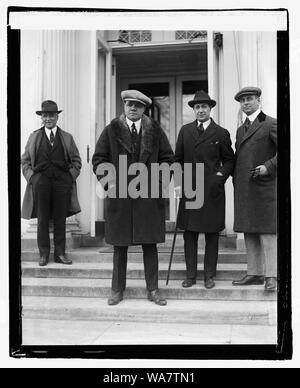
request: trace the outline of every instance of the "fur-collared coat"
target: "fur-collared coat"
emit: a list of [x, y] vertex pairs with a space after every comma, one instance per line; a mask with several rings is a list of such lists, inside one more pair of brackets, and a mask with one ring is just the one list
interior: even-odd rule
[[[196, 182], [196, 171], [195, 167], [196, 163], [204, 163], [204, 202], [202, 207], [197, 209], [186, 209], [186, 205], [187, 199], [183, 196], [180, 201], [177, 224], [180, 229], [203, 233], [208, 232], [212, 233], [222, 231], [225, 227], [225, 194], [224, 185], [228, 177], [232, 174], [234, 165], [234, 153], [231, 147], [231, 141], [229, 132], [225, 129], [218, 125], [211, 119], [211, 123], [200, 137], [196, 120], [182, 127], [177, 140], [175, 154], [175, 161], [182, 165], [185, 163], [191, 163], [193, 167], [192, 174], [193, 182]], [[217, 172], [221, 172], [223, 176], [216, 175]]]
[[[100, 170], [100, 166], [109, 163], [113, 164], [116, 170], [117, 176], [108, 177], [108, 180], [113, 181], [116, 185], [117, 198], [106, 197], [105, 202], [105, 238], [107, 243], [118, 246], [125, 246], [137, 244], [157, 243], [164, 242], [165, 238], [165, 198], [145, 198], [118, 198], [119, 186], [118, 176], [119, 174], [119, 155], [127, 155], [127, 171], [133, 160], [132, 144], [130, 131], [127, 125], [125, 115], [123, 114], [119, 117], [114, 119], [109, 125], [105, 127], [98, 140], [92, 160], [93, 170], [99, 180], [104, 176]], [[138, 162], [145, 164], [148, 172], [149, 195], [151, 189], [150, 176], [151, 163], [161, 163], [165, 162], [169, 164], [173, 162], [173, 152], [166, 135], [157, 122], [143, 114], [141, 126], [141, 137], [140, 150]], [[128, 176], [128, 183], [132, 180]]]
[[[238, 128], [236, 138], [236, 163], [234, 173], [234, 230], [237, 232], [260, 233], [276, 233], [277, 227], [277, 124], [277, 120], [260, 112], [246, 133], [245, 132], [244, 124]], [[260, 176], [252, 179], [250, 170], [259, 165], [265, 165], [268, 171], [268, 175]]]
[[[30, 134], [29, 138], [25, 147], [25, 151], [21, 159], [22, 172], [27, 182], [27, 184], [23, 200], [21, 214], [22, 218], [27, 219], [36, 218], [36, 217], [32, 184], [30, 183], [30, 179], [34, 173], [34, 170], [36, 158], [36, 153], [39, 148], [43, 133], [45, 127], [43, 127]], [[80, 173], [81, 165], [81, 159], [72, 135], [65, 131], [57, 127], [57, 133], [60, 137], [64, 152], [65, 161], [69, 167], [69, 171], [73, 178], [73, 183], [71, 197], [70, 207], [68, 212], [68, 216], [71, 216], [81, 211], [77, 195], [76, 180]]]

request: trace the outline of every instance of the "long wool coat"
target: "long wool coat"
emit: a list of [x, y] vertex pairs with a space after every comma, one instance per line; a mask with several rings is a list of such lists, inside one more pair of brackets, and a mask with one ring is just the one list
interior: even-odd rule
[[[276, 233], [277, 227], [277, 122], [274, 118], [267, 116], [261, 111], [245, 135], [244, 123], [237, 131], [236, 142], [236, 162], [234, 174], [234, 230], [237, 232], [260, 233]], [[269, 174], [252, 179], [250, 170], [259, 165], [266, 165]]]
[[[30, 134], [29, 138], [25, 147], [25, 151], [21, 159], [22, 171], [27, 183], [22, 205], [22, 209], [21, 214], [22, 218], [27, 219], [36, 218], [34, 202], [33, 189], [30, 180], [31, 176], [34, 174], [34, 170], [36, 157], [36, 153], [39, 148], [44, 128], [44, 126]], [[69, 171], [73, 178], [73, 182], [70, 205], [68, 216], [71, 216], [81, 211], [77, 195], [76, 180], [80, 173], [81, 165], [81, 159], [72, 135], [57, 127], [57, 133], [60, 137], [63, 146], [65, 161], [69, 167]]]
[[[204, 203], [202, 207], [198, 209], [185, 209], [186, 199], [183, 192], [180, 202], [177, 225], [181, 229], [203, 233], [208, 232], [219, 232], [225, 228], [225, 196], [224, 185], [227, 179], [233, 170], [234, 164], [234, 154], [231, 145], [230, 135], [228, 131], [218, 125], [211, 119], [211, 123], [206, 129], [204, 133], [200, 136], [197, 126], [197, 121], [184, 125], [181, 129], [177, 141], [175, 155], [175, 161], [181, 163], [193, 163], [193, 182], [196, 177], [195, 163], [204, 163]], [[215, 174], [220, 171], [224, 177]]]
[[[106, 197], [105, 201], [105, 238], [107, 243], [118, 246], [164, 242], [165, 238], [165, 198], [129, 198], [118, 198], [119, 186], [118, 178], [119, 172], [119, 155], [127, 155], [127, 172], [130, 165], [134, 160], [133, 155], [130, 130], [127, 125], [125, 115], [123, 114], [118, 118], [114, 119], [109, 125], [105, 127], [98, 140], [92, 160], [94, 172], [99, 180], [104, 176], [100, 172], [100, 166], [109, 163], [113, 164], [116, 170], [117, 177], [112, 176], [107, 179], [112, 180], [116, 185], [117, 198]], [[151, 189], [150, 179], [151, 175], [150, 173], [151, 163], [161, 163], [165, 162], [169, 164], [173, 162], [173, 152], [166, 135], [157, 122], [143, 114], [141, 128], [141, 141], [138, 162], [144, 163], [148, 172], [149, 194]], [[128, 183], [132, 180], [128, 176]]]

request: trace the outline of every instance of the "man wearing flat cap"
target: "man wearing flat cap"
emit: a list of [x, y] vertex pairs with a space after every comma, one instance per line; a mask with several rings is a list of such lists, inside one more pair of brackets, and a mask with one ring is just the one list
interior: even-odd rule
[[[153, 163], [173, 163], [173, 152], [166, 135], [159, 124], [144, 114], [146, 108], [151, 105], [152, 100], [138, 90], [126, 90], [121, 92], [121, 97], [124, 103], [124, 113], [119, 117], [113, 119], [109, 125], [105, 127], [98, 140], [92, 160], [94, 173], [100, 181], [103, 177], [103, 167], [108, 163], [112, 163], [115, 168], [116, 175], [108, 173], [106, 177], [106, 186], [103, 190], [115, 190], [115, 198], [108, 196], [105, 200], [105, 241], [114, 246], [112, 285], [111, 295], [108, 300], [108, 305], [116, 305], [122, 300], [126, 285], [127, 251], [129, 245], [142, 245], [146, 285], [148, 293], [148, 299], [159, 305], [166, 305], [166, 301], [158, 290], [158, 254], [156, 244], [165, 241], [165, 198], [151, 198], [151, 183], [149, 183], [147, 198], [140, 196], [133, 198], [128, 194], [120, 196], [121, 184], [119, 180], [119, 160], [126, 157], [127, 164], [126, 171], [136, 162], [144, 164], [150, 178], [150, 168]], [[127, 176], [128, 186], [135, 176]]]
[[261, 88], [255, 87], [243, 87], [235, 96], [235, 100], [239, 102], [240, 106], [246, 117], [244, 123], [237, 129], [236, 142], [236, 163], [234, 173], [234, 231], [243, 232], [247, 251], [247, 275], [240, 280], [233, 281], [234, 286], [244, 286], [256, 284], [265, 284], [266, 291], [275, 291], [277, 284], [277, 211], [277, 120], [263, 113], [260, 107]]
[[29, 219], [37, 217], [37, 240], [40, 256], [39, 265], [44, 266], [48, 264], [50, 251], [49, 224], [51, 218], [53, 222], [54, 252], [54, 261], [63, 264], [72, 264], [71, 260], [65, 256], [65, 234], [66, 218], [81, 211], [77, 198], [76, 181], [81, 169], [81, 159], [72, 135], [66, 132], [57, 126], [58, 114], [62, 112], [54, 101], [47, 100], [42, 103], [41, 110], [35, 112], [40, 116], [44, 125], [32, 133], [27, 142], [21, 161], [23, 175], [27, 181], [27, 185], [22, 206], [22, 218]]
[[211, 110], [217, 103], [204, 91], [197, 91], [193, 99], [187, 103], [194, 111], [196, 120], [181, 127], [177, 141], [175, 155], [175, 161], [181, 164], [192, 163], [192, 179], [194, 185], [196, 178], [196, 164], [200, 163], [204, 164], [204, 201], [203, 206], [197, 209], [190, 209], [186, 208], [187, 199], [182, 188], [176, 187], [177, 195], [182, 196], [179, 207], [177, 226], [184, 231], [184, 248], [186, 264], [186, 278], [181, 285], [185, 288], [190, 287], [196, 283], [197, 273], [198, 239], [200, 233], [205, 233], [204, 278], [204, 286], [209, 289], [215, 286], [214, 280], [217, 266], [219, 233], [225, 228], [225, 195], [224, 184], [233, 170], [234, 162], [234, 155], [231, 145], [230, 135], [228, 131], [216, 124], [210, 116]]

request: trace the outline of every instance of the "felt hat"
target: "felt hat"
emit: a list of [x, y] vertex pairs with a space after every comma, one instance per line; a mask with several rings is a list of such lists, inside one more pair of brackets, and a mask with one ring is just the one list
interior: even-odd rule
[[58, 110], [57, 104], [53, 101], [49, 100], [46, 100], [42, 102], [41, 106], [41, 110], [37, 111], [36, 112], [37, 115], [41, 115], [44, 113], [61, 113], [62, 111], [63, 110]]
[[201, 90], [200, 91], [196, 91], [196, 95], [195, 93], [194, 99], [189, 101], [188, 104], [190, 107], [194, 107], [195, 104], [200, 103], [206, 103], [211, 106], [209, 107], [213, 107], [216, 105], [216, 101], [210, 98], [210, 97], [205, 91]]

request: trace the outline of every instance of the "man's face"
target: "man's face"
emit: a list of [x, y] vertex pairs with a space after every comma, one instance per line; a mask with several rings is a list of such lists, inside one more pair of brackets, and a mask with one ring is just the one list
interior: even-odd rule
[[56, 113], [42, 113], [41, 118], [43, 123], [46, 128], [51, 129], [55, 127], [58, 120], [58, 114]]
[[255, 112], [258, 108], [259, 110], [260, 99], [258, 96], [254, 95], [245, 95], [247, 96], [242, 96], [239, 101], [241, 106], [242, 111], [248, 116]]
[[196, 119], [201, 122], [205, 122], [205, 121], [209, 120], [210, 116], [211, 106], [205, 103], [196, 103], [193, 108], [195, 115]]
[[124, 112], [127, 118], [132, 121], [134, 122], [139, 120], [142, 116], [145, 110], [145, 105], [142, 104], [142, 103], [135, 101], [126, 101], [124, 104]]

